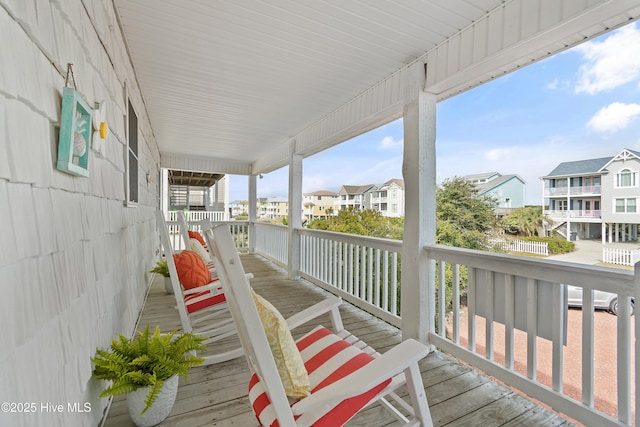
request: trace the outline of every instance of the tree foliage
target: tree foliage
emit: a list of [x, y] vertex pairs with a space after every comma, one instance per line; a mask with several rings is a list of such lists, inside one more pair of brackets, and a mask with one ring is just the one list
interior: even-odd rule
[[493, 210], [497, 202], [489, 196], [479, 194], [476, 185], [462, 178], [457, 177], [444, 181], [437, 191], [436, 196], [436, 243], [451, 246], [481, 250], [488, 248], [488, 232], [494, 228], [495, 222]]
[[339, 210], [337, 215], [327, 218], [316, 219], [309, 222], [308, 228], [314, 229], [331, 231], [375, 237], [402, 240], [403, 234], [403, 226], [404, 222], [402, 218], [393, 218], [385, 217], [378, 211], [370, 209], [359, 209], [351, 207]]
[[537, 230], [541, 229], [546, 225], [551, 224], [551, 220], [544, 215], [541, 206], [528, 206], [526, 207], [518, 208], [502, 218], [500, 222], [501, 226], [507, 233], [530, 237], [543, 234]]

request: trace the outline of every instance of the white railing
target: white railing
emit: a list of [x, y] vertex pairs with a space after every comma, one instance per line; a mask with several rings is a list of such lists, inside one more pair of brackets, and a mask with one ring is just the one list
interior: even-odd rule
[[550, 187], [544, 189], [544, 195], [547, 196], [558, 196], [567, 195], [568, 193], [568, 187]]
[[566, 196], [567, 194], [576, 195], [597, 195], [601, 194], [601, 186], [598, 185], [594, 186], [590, 186], [568, 187], [548, 187], [544, 189], [544, 195], [553, 197], [554, 196]]
[[269, 259], [282, 266], [286, 266], [288, 263], [288, 226], [265, 223], [255, 223], [255, 232], [256, 236], [255, 247], [257, 253], [264, 256]]
[[401, 327], [400, 310], [400, 254], [402, 242], [396, 240], [382, 239], [325, 231], [302, 229], [297, 231], [300, 237], [300, 275], [310, 281], [342, 297], [353, 304], [379, 317], [396, 326]]
[[593, 218], [597, 219], [601, 218], [601, 210], [545, 210], [543, 214], [552, 218], [582, 218], [586, 219]]
[[510, 252], [528, 253], [545, 256], [548, 256], [548, 243], [544, 242], [535, 242], [516, 239], [492, 239], [490, 242], [505, 251]]
[[[634, 348], [635, 336], [631, 337], [634, 317], [630, 316], [630, 298], [634, 296], [634, 272], [610, 268], [582, 265], [546, 260], [534, 260], [518, 256], [499, 254], [434, 245], [425, 247], [426, 258], [437, 262], [437, 275], [436, 286], [440, 291], [450, 286], [451, 292], [437, 292], [436, 300], [437, 310], [435, 334], [430, 334], [431, 343], [532, 397], [587, 425], [610, 426], [632, 425], [632, 413], [639, 405], [634, 388], [638, 382], [634, 373]], [[606, 363], [613, 363], [617, 367], [604, 382], [617, 384], [617, 419], [612, 418], [594, 404], [594, 390], [602, 387], [595, 375], [595, 349], [602, 345], [603, 334], [617, 336], [617, 344], [608, 350]], [[595, 335], [594, 289], [618, 294], [619, 309], [615, 330], [607, 331], [599, 330]], [[567, 305], [565, 284], [583, 287], [583, 308], [578, 321], [581, 335], [567, 337]], [[569, 379], [563, 365], [563, 352], [565, 345], [574, 343], [577, 339], [581, 341], [581, 360], [570, 360], [572, 366], [580, 365], [581, 377]], [[538, 360], [550, 360], [552, 364], [549, 378], [539, 375]], [[527, 343], [525, 354], [517, 353], [515, 342], [519, 338]], [[467, 299], [466, 316], [460, 302], [466, 289]]]
[[[229, 221], [227, 213], [223, 211], [183, 211], [186, 219], [189, 222], [195, 222], [199, 221], [206, 220], [213, 222], [220, 222]], [[177, 211], [169, 211], [168, 214], [169, 218], [167, 219], [170, 221], [177, 221]]]
[[570, 194], [573, 195], [597, 195], [601, 194], [601, 187], [600, 185], [597, 185], [593, 186], [586, 186], [574, 187], [570, 187]]
[[[214, 224], [228, 224], [231, 232], [239, 252], [248, 252], [249, 248], [249, 225], [248, 221], [221, 221]], [[186, 249], [184, 241], [180, 233], [180, 226], [178, 221], [165, 221], [169, 232], [169, 239], [174, 250], [182, 250]], [[188, 221], [188, 226], [190, 231], [195, 231], [202, 232], [202, 226], [207, 223], [199, 219], [199, 221]]]
[[602, 255], [604, 263], [627, 266], [633, 266], [636, 262], [640, 261], [640, 250], [632, 250], [616, 248], [604, 247], [603, 250], [603, 255]]

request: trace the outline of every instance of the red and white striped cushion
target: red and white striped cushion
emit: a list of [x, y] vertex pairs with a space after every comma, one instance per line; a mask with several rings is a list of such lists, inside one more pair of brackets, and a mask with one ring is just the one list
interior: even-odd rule
[[[188, 313], [192, 313], [226, 302], [226, 299], [221, 287], [220, 287], [215, 290], [208, 290], [186, 296], [185, 301], [186, 308]], [[213, 280], [210, 284], [217, 281], [219, 280]]]
[[[326, 328], [319, 326], [298, 340], [296, 344], [301, 353], [311, 384], [311, 394], [331, 384], [357, 370], [372, 361], [374, 357], [357, 348], [334, 334]], [[361, 409], [377, 397], [380, 392], [390, 383], [391, 378], [372, 389], [358, 396], [346, 400], [331, 408], [319, 408], [296, 417], [297, 424], [318, 427], [333, 427], [343, 425]], [[253, 410], [262, 426], [275, 427], [279, 425], [275, 417], [275, 412], [267, 396], [266, 391], [257, 374], [253, 374], [249, 386], [249, 396]]]

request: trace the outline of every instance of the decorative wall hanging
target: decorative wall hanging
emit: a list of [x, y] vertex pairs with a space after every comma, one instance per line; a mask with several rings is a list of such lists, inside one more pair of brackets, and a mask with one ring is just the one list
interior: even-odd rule
[[[63, 92], [60, 133], [58, 150], [57, 169], [74, 175], [87, 177], [89, 174], [88, 166], [89, 156], [89, 147], [92, 125], [91, 118], [92, 110], [89, 106], [82, 98], [76, 89], [75, 79], [73, 75], [72, 64], [68, 64], [67, 71], [67, 75]], [[74, 87], [68, 87], [69, 74], [71, 75]]]
[[104, 101], [97, 103], [93, 113], [93, 125], [94, 129], [92, 141], [92, 147], [98, 157], [103, 159], [105, 156], [105, 140], [108, 134], [108, 127], [106, 121], [106, 105]]

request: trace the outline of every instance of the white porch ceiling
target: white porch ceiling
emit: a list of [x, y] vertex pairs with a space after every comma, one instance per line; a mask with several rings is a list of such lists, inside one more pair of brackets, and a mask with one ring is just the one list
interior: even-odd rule
[[288, 163], [290, 140], [304, 141], [295, 150], [307, 156], [401, 115], [402, 71], [415, 62], [428, 63], [426, 88], [443, 99], [620, 26], [640, 17], [639, 0], [173, 0], [113, 0], [119, 15], [142, 94], [161, 153], [163, 166], [212, 172], [257, 174], [271, 171]]

